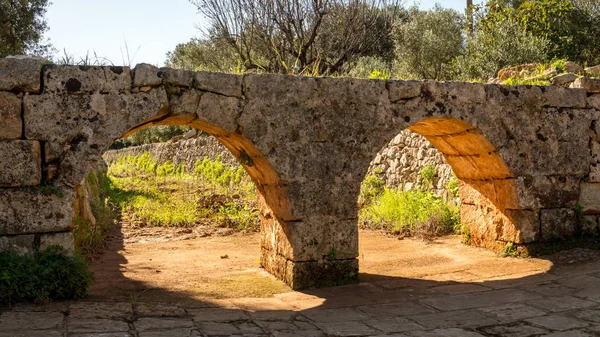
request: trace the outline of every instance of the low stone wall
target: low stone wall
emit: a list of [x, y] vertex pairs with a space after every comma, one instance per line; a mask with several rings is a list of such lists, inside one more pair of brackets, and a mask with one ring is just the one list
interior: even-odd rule
[[424, 137], [409, 130], [404, 130], [399, 134], [387, 145], [382, 149], [371, 163], [369, 170], [369, 174], [376, 174], [386, 182], [386, 186], [391, 189], [410, 190], [416, 189], [419, 185], [420, 173], [428, 164], [434, 164], [436, 168], [436, 173], [433, 183], [433, 193], [441, 197], [445, 200], [452, 200], [453, 198], [446, 188], [447, 184], [453, 177], [453, 172], [441, 153]]
[[147, 144], [115, 150], [109, 150], [103, 154], [103, 159], [109, 166], [119, 158], [128, 155], [133, 156], [140, 155], [146, 152], [160, 164], [170, 161], [176, 165], [185, 164], [186, 171], [190, 172], [194, 171], [196, 161], [205, 158], [216, 160], [220, 155], [220, 161], [229, 166], [239, 166], [238, 162], [228, 149], [211, 136], [199, 136], [201, 137], [170, 142]]

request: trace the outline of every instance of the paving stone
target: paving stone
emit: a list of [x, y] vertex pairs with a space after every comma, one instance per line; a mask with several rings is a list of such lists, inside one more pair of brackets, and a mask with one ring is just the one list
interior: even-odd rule
[[377, 318], [365, 321], [366, 324], [377, 329], [382, 331], [386, 333], [391, 333], [411, 331], [421, 330], [425, 329], [422, 326], [405, 318], [399, 317], [385, 317], [381, 318]]
[[133, 317], [133, 311], [131, 303], [111, 302], [77, 302], [70, 305], [69, 310], [69, 318], [103, 318], [112, 319], [131, 320]]
[[332, 309], [314, 310], [304, 311], [303, 313], [306, 317], [315, 322], [331, 322], [350, 321], [365, 320], [369, 318], [368, 315], [354, 308], [340, 308], [338, 309]]
[[67, 331], [70, 333], [107, 332], [125, 332], [129, 331], [129, 326], [126, 322], [106, 319], [83, 319], [71, 318], [69, 317], [67, 321]]
[[3, 312], [0, 316], [0, 326], [4, 331], [23, 330], [54, 329], [59, 329], [63, 327], [64, 316], [62, 313], [50, 312], [14, 312], [10, 311], [8, 312]]
[[412, 302], [405, 302], [403, 303], [399, 303], [356, 307], [361, 311], [366, 313], [375, 318], [380, 317], [386, 317], [405, 316], [419, 314], [424, 314], [437, 312], [431, 308], [421, 304]]
[[262, 329], [257, 325], [255, 323], [249, 322], [243, 322], [239, 323], [235, 323], [235, 324], [240, 331], [245, 334], [252, 334], [250, 333], [259, 334], [264, 333], [263, 329]]
[[593, 310], [580, 310], [573, 314], [576, 318], [596, 323], [600, 323], [600, 310], [596, 309], [591, 309]]
[[202, 337], [201, 333], [195, 329], [185, 328], [178, 329], [172, 329], [157, 331], [148, 331], [140, 332], [138, 337]]
[[558, 312], [571, 310], [576, 309], [583, 309], [593, 307], [598, 305], [598, 303], [591, 301], [581, 299], [571, 296], [559, 296], [557, 297], [548, 297], [534, 300], [527, 302], [527, 304], [544, 309], [551, 312]]
[[68, 337], [134, 337], [133, 333], [127, 332], [110, 332], [108, 333], [86, 333], [68, 334]]
[[461, 294], [479, 292], [492, 290], [489, 288], [481, 285], [465, 283], [466, 284], [458, 284], [444, 285], [432, 288], [432, 290], [441, 293], [454, 295], [455, 294]]
[[281, 321], [255, 321], [258, 325], [262, 327], [264, 331], [292, 331], [299, 330], [299, 327], [295, 324], [291, 322]]
[[201, 332], [206, 335], [210, 336], [219, 335], [226, 335], [241, 334], [240, 330], [232, 323], [220, 322], [201, 322], [196, 324]]
[[140, 318], [132, 323], [138, 331], [162, 330], [165, 329], [188, 328], [194, 327], [194, 324], [191, 319], [177, 318], [150, 318]]
[[498, 323], [498, 321], [486, 316], [482, 313], [476, 310], [464, 310], [460, 311], [446, 312], [413, 316], [408, 317], [412, 320], [415, 321], [426, 328], [431, 328], [464, 327], [471, 328], [496, 324]]
[[487, 307], [535, 299], [541, 297], [540, 295], [534, 294], [518, 289], [504, 289], [500, 290], [497, 290], [467, 294], [440, 296], [422, 300], [420, 301], [435, 308], [446, 311], [465, 309]]
[[248, 314], [245, 311], [237, 309], [215, 308], [204, 308], [202, 309], [198, 309], [188, 310], [189, 314], [193, 315], [193, 320], [197, 322], [224, 321], [228, 321], [245, 320], [249, 318]]
[[281, 321], [286, 320], [292, 320], [299, 312], [285, 310], [281, 311], [273, 310], [268, 310], [266, 311], [257, 311], [253, 312], [253, 311], [248, 312], [248, 313], [252, 319], [263, 320]]
[[274, 337], [325, 337], [325, 333], [319, 330], [305, 330], [301, 331], [287, 332], [281, 331], [277, 331], [270, 334]]
[[360, 336], [377, 334], [379, 331], [376, 330], [361, 322], [355, 321], [330, 321], [326, 323], [316, 323], [316, 325], [328, 335], [339, 336]]
[[522, 304], [510, 304], [506, 305], [478, 309], [481, 311], [486, 314], [486, 315], [495, 319], [502, 323], [506, 323], [518, 321], [527, 318], [535, 317], [543, 315], [548, 313], [540, 309]]
[[546, 315], [548, 316], [543, 316], [525, 319], [526, 322], [552, 330], [562, 331], [584, 327], [588, 325], [588, 323], [574, 319], [562, 316], [556, 315]]
[[557, 332], [543, 335], [539, 337], [593, 337], [594, 335], [588, 333], [583, 331], [574, 330], [570, 330], [570, 331]]
[[510, 337], [527, 337], [540, 335], [548, 332], [547, 330], [522, 323], [514, 325], [502, 325], [485, 328], [481, 329], [481, 331], [491, 335], [497, 336]]
[[29, 330], [27, 331], [20, 331], [4, 332], [0, 331], [0, 337], [62, 337], [63, 333], [59, 331], [49, 330]]
[[554, 282], [545, 282], [547, 283], [535, 284], [527, 285], [521, 288], [527, 291], [531, 291], [547, 296], [558, 296], [573, 293], [576, 289]]
[[427, 331], [420, 331], [408, 333], [408, 336], [415, 337], [484, 337], [484, 336], [476, 332], [466, 330], [458, 328], [450, 328], [446, 329], [438, 329]]
[[146, 303], [136, 303], [134, 306], [135, 313], [139, 316], [144, 317], [178, 317], [185, 316], [186, 314], [185, 310], [178, 306], [170, 305], [166, 304]]

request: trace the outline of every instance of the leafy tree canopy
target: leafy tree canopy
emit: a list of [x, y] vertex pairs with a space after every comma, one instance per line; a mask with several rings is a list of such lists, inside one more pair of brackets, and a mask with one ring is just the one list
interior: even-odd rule
[[47, 23], [44, 16], [50, 3], [48, 0], [0, 0], [0, 57], [11, 55], [28, 54], [47, 57], [52, 52], [52, 48], [50, 44], [44, 44], [42, 38], [43, 34], [48, 28]]

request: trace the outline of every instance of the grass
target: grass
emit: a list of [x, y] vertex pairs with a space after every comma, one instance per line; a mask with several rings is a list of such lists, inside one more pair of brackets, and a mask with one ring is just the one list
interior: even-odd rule
[[394, 234], [408, 234], [426, 237], [456, 233], [460, 230], [460, 224], [458, 208], [450, 205], [427, 190], [415, 190], [407, 191], [393, 190], [383, 187], [383, 182], [375, 176], [369, 176], [364, 180], [361, 192], [361, 200], [365, 201], [359, 213], [359, 224], [364, 228], [372, 228], [383, 229]]
[[242, 167], [229, 167], [218, 160], [205, 159], [196, 163], [191, 173], [182, 165], [176, 165], [171, 162], [159, 164], [146, 153], [136, 156], [123, 156], [109, 167], [108, 174], [111, 184], [109, 188], [111, 199], [117, 204], [121, 211], [127, 213], [133, 221], [153, 226], [191, 227], [200, 224], [213, 224], [219, 227], [225, 227], [248, 232], [258, 230], [258, 211], [255, 205], [255, 190], [253, 184]]
[[94, 276], [84, 258], [78, 255], [69, 256], [58, 246], [52, 246], [45, 250], [28, 255], [21, 255], [13, 251], [5, 251], [0, 253], [0, 303], [10, 304], [19, 301], [28, 301], [43, 302], [49, 299], [79, 299], [85, 296]]

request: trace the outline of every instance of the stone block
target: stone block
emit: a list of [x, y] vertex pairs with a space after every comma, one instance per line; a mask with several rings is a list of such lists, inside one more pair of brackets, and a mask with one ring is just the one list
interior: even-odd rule
[[415, 97], [420, 96], [422, 83], [421, 81], [388, 81], [387, 86], [389, 94], [389, 98], [391, 102], [395, 102], [399, 100], [412, 98]]
[[0, 141], [0, 152], [3, 156], [0, 156], [0, 187], [32, 186], [40, 184], [41, 180], [41, 162], [40, 143], [37, 141], [15, 140]]
[[223, 96], [211, 93], [203, 93], [201, 96], [196, 113], [199, 118], [205, 121], [221, 128], [228, 132], [234, 132], [237, 127], [237, 122], [236, 120], [241, 113], [242, 109], [242, 102], [240, 99], [233, 97], [223, 97]]
[[0, 58], [0, 90], [5, 91], [17, 91], [24, 92], [39, 93], [41, 85], [40, 76], [42, 64], [49, 62], [40, 58], [26, 57], [8, 57], [6, 58]]
[[592, 94], [594, 95], [590, 95], [587, 99], [587, 105], [592, 108], [600, 110], [600, 94]]
[[585, 71], [587, 75], [594, 77], [600, 77], [600, 65], [596, 65], [596, 66], [585, 68]]
[[7, 92], [0, 92], [0, 140], [5, 139], [19, 139], [22, 135], [22, 122], [21, 113], [22, 101], [15, 94]]
[[567, 84], [568, 84], [574, 81], [578, 78], [576, 75], [569, 73], [563, 73], [565, 74], [560, 74], [551, 78], [550, 81], [553, 85], [557, 86], [561, 86]]
[[549, 208], [572, 207], [580, 197], [580, 178], [576, 176], [566, 175], [547, 176], [545, 175], [535, 175], [533, 176], [521, 176], [517, 178], [517, 190], [520, 208], [528, 209], [545, 208]]
[[0, 189], [0, 235], [12, 235], [38, 233], [47, 233], [67, 231], [73, 226], [73, 212], [74, 194], [71, 190], [56, 191], [50, 194], [44, 194], [37, 188], [23, 188], [19, 189]]
[[238, 75], [200, 71], [195, 73], [194, 87], [200, 90], [209, 92], [221, 95], [242, 98], [242, 76]]
[[96, 92], [105, 93], [112, 93], [129, 92], [131, 88], [131, 72], [129, 67], [71, 66], [62, 66], [52, 65], [44, 68], [43, 78], [44, 82], [44, 92], [55, 93], [67, 93], [71, 94], [92, 93]]
[[[581, 89], [570, 89], [562, 87], [556, 86], [550, 86], [548, 87], [543, 87], [543, 104], [549, 106], [555, 107], [578, 108], [583, 108], [586, 106], [586, 102], [587, 94], [585, 90]], [[565, 74], [573, 76], [575, 76], [571, 74]]]
[[0, 251], [13, 250], [21, 254], [28, 254], [33, 252], [34, 246], [34, 235], [28, 235], [3, 236], [0, 236]]
[[598, 78], [580, 77], [572, 83], [570, 87], [573, 88], [581, 88], [585, 89], [588, 93], [600, 93], [600, 79]]
[[51, 246], [61, 246], [67, 254], [71, 255], [74, 251], [74, 236], [72, 232], [63, 232], [59, 233], [44, 234], [40, 235], [40, 250], [43, 250]]
[[598, 235], [598, 216], [594, 215], [585, 215], [583, 221], [581, 225], [581, 230], [582, 234], [587, 235], [594, 235], [592, 236]]
[[591, 183], [581, 183], [581, 193], [579, 197], [579, 202], [583, 207], [584, 213], [589, 214], [600, 214], [600, 183]]
[[503, 238], [508, 238], [512, 241], [518, 244], [524, 244], [538, 241], [540, 236], [539, 229], [540, 228], [539, 215], [537, 211], [527, 210], [507, 209], [504, 213], [513, 225], [514, 226], [504, 226], [503, 231]]
[[135, 66], [134, 72], [133, 87], [139, 87], [148, 86], [152, 87], [161, 85], [162, 80], [159, 76], [160, 69], [150, 64], [141, 63]]
[[558, 208], [556, 209], [543, 209], [540, 211], [541, 231], [541, 237], [543, 241], [550, 241], [560, 239], [562, 239], [573, 236], [578, 232], [578, 222], [575, 213], [572, 209], [562, 208]]
[[162, 79], [163, 83], [180, 87], [184, 87], [188, 88], [192, 86], [194, 78], [194, 72], [190, 71], [178, 69], [165, 68], [161, 68], [158, 74]]

